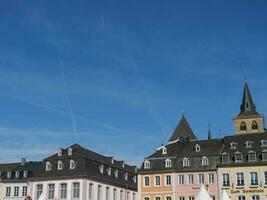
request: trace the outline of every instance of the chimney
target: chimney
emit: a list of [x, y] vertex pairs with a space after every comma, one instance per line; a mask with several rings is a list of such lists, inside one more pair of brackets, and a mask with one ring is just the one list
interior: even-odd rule
[[24, 166], [26, 162], [26, 158], [21, 158], [21, 166]]

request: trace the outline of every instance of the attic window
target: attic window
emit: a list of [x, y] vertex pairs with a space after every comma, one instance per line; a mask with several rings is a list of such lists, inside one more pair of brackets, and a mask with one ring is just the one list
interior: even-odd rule
[[122, 163], [122, 166], [124, 169], [125, 165], [124, 160]]
[[243, 162], [243, 156], [240, 152], [236, 152], [235, 155], [235, 162], [240, 162], [238, 163]]
[[76, 165], [76, 164], [74, 160], [70, 160], [70, 169], [75, 169]]
[[62, 170], [63, 168], [63, 162], [62, 161], [58, 161], [57, 168], [58, 170]]
[[145, 162], [144, 160], [144, 169], [149, 169], [150, 167], [150, 161], [146, 160]]
[[59, 149], [58, 152], [58, 157], [62, 156], [62, 149]]
[[190, 162], [188, 158], [184, 158], [183, 161], [183, 167], [189, 167], [190, 166]]
[[252, 148], [253, 142], [251, 141], [246, 141], [245, 143], [245, 147], [248, 148]]
[[261, 147], [267, 147], [267, 140], [261, 140], [261, 142], [260, 143]]
[[236, 149], [238, 144], [235, 142], [231, 142], [230, 145], [230, 149]]
[[48, 160], [46, 163], [46, 171], [50, 171], [51, 169], [51, 164]]
[[110, 177], [111, 173], [111, 167], [107, 168], [107, 173]]
[[9, 171], [7, 173], [7, 178], [10, 179], [12, 175], [12, 173], [13, 172]]
[[26, 170], [24, 170], [23, 175], [24, 178], [27, 178], [28, 176], [28, 171]]
[[133, 182], [136, 183], [137, 181], [137, 177], [135, 175], [133, 178]]
[[70, 156], [74, 153], [73, 152], [72, 148], [68, 148], [68, 156]]
[[163, 155], [167, 154], [167, 149], [164, 145], [162, 148], [162, 153]]
[[262, 161], [267, 161], [267, 150], [266, 149], [262, 151]]
[[203, 167], [204, 166], [208, 166], [209, 164], [208, 158], [204, 156], [203, 155], [201, 162]]
[[115, 170], [114, 173], [115, 177], [118, 178], [118, 170]]
[[248, 161], [251, 162], [255, 162], [257, 160], [256, 155], [257, 154], [253, 151], [249, 151], [251, 152], [248, 152]]
[[221, 160], [223, 164], [228, 163], [229, 163], [229, 154], [225, 152], [224, 152], [221, 157]]
[[127, 181], [128, 179], [128, 175], [127, 171], [124, 175], [125, 180]]
[[114, 164], [114, 160], [115, 159], [111, 158], [111, 164]]
[[172, 165], [172, 163], [170, 159], [166, 159], [165, 162], [165, 166], [166, 168], [170, 168]]
[[16, 171], [15, 176], [15, 178], [19, 178], [20, 176], [20, 172], [18, 171]]
[[198, 144], [195, 145], [195, 150], [196, 152], [200, 152], [200, 145]]
[[103, 174], [104, 170], [104, 165], [102, 163], [99, 168], [100, 173]]

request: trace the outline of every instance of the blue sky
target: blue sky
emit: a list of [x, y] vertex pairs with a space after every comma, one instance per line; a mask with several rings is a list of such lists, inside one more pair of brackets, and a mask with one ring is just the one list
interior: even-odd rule
[[138, 164], [161, 144], [166, 142], [179, 121], [183, 110], [195, 133], [199, 139], [207, 138], [208, 124], [210, 120], [213, 137], [219, 137], [221, 128], [221, 136], [234, 134], [232, 119], [239, 111], [246, 69], [250, 88], [259, 112], [267, 114], [267, 90], [266, 83], [267, 61], [267, 28], [266, 1], [256, 0], [225, 1], [157, 0], [113, 1], [108, 0], [86, 1], [79, 0], [23, 1], [6, 1], [0, 0], [0, 104], [1, 113], [0, 124], [0, 162], [14, 162], [25, 156], [28, 160], [42, 160], [60, 147], [66, 147], [76, 142], [89, 149], [108, 155], [114, 155], [116, 159], [122, 159], [132, 164]]

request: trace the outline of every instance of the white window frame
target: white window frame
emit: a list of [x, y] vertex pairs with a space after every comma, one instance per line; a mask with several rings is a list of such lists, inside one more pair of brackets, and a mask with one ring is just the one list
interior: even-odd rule
[[[159, 175], [155, 175], [154, 178], [154, 186], [157, 187], [161, 186], [161, 176]], [[157, 176], [159, 178], [158, 181], [159, 179], [159, 184], [157, 184]]]
[[[170, 174], [166, 174], [165, 177], [165, 186], [171, 186], [172, 184], [172, 176]], [[169, 179], [168, 180], [168, 178], [169, 178]]]

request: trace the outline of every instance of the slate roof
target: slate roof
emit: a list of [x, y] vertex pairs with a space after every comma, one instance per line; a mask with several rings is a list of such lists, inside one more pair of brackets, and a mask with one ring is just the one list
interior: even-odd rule
[[[34, 161], [29, 161], [22, 165], [21, 163], [14, 163], [4, 164], [0, 164], [1, 177], [1, 181], [6, 183], [10, 183], [25, 182], [34, 175], [34, 174], [39, 167], [41, 163], [42, 162]], [[7, 174], [10, 170], [11, 174], [11, 177], [9, 178], [8, 179]], [[24, 177], [23, 175], [24, 171], [27, 171], [27, 177]], [[19, 172], [19, 177], [16, 177], [14, 173]]]
[[[125, 164], [123, 161], [118, 161], [110, 157], [104, 156], [102, 155], [84, 148], [77, 144], [75, 144], [65, 149], [62, 149], [62, 156], [58, 156], [58, 154], [55, 154], [44, 159], [39, 169], [36, 173], [31, 180], [34, 181], [46, 180], [69, 179], [86, 178], [105, 183], [122, 187], [130, 188], [137, 191], [136, 171], [136, 167]], [[57, 170], [57, 163], [59, 160], [63, 162], [63, 170]], [[50, 171], [46, 171], [46, 162], [50, 161], [52, 167]], [[70, 169], [69, 164], [72, 159], [75, 163], [75, 169]], [[72, 147], [72, 155], [68, 155], [68, 149]], [[115, 171], [118, 170], [118, 177], [115, 177]], [[103, 173], [100, 172], [100, 167], [103, 166]], [[111, 170], [111, 174], [107, 173], [110, 168]], [[127, 181], [125, 178], [126, 174], [128, 174]]]
[[196, 138], [196, 137], [191, 128], [184, 115], [183, 115], [181, 119], [173, 133], [169, 140], [169, 142], [173, 141], [178, 140], [181, 138], [189, 138], [189, 140], [195, 140]]

